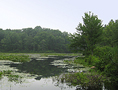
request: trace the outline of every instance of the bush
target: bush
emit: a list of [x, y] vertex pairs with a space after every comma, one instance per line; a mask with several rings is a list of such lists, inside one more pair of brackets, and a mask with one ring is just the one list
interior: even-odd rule
[[105, 74], [111, 78], [111, 80], [116, 82], [117, 81], [118, 83], [118, 48], [116, 47], [114, 47], [111, 52], [112, 52], [113, 56], [110, 62], [105, 66], [105, 71], [104, 69]]
[[104, 74], [111, 78], [111, 80], [116, 82], [117, 80], [118, 82], [118, 76], [117, 78], [118, 74], [118, 47], [111, 47], [106, 46], [102, 47], [97, 47], [95, 50], [95, 51], [94, 55], [99, 57], [99, 60], [96, 64], [96, 68], [102, 72], [104, 72]]
[[64, 81], [70, 83], [72, 83], [70, 84], [75, 86], [79, 85], [85, 90], [87, 89], [85, 88], [93, 88], [95, 89], [89, 89], [92, 90], [97, 90], [95, 88], [99, 88], [101, 86], [103, 79], [104, 78], [100, 75], [95, 74], [93, 73], [89, 74], [85, 73], [75, 73], [71, 74], [65, 74], [61, 79], [62, 83]]
[[88, 65], [96, 66], [99, 61], [99, 58], [95, 56], [91, 55], [89, 55], [86, 59], [85, 57], [85, 61], [89, 64]]

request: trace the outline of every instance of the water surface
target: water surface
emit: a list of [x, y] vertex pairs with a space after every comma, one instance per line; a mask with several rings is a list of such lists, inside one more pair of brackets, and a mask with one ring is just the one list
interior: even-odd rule
[[[73, 60], [74, 58], [75, 57], [63, 56], [53, 56], [49, 57], [33, 57], [30, 62], [26, 62], [22, 63], [9, 61], [5, 60], [6, 61], [0, 61], [0, 70], [12, 70], [12, 74], [14, 74], [10, 76], [6, 75], [1, 78], [0, 79], [0, 90], [86, 90], [81, 88], [83, 87], [79, 86], [72, 86], [68, 83], [64, 83], [58, 82], [55, 78], [55, 77], [63, 74], [63, 73], [67, 73], [80, 72], [88, 69], [85, 69], [85, 67], [81, 66], [82, 65], [78, 66], [69, 65], [64, 63], [63, 60]], [[103, 83], [103, 85], [96, 89], [92, 89], [88, 88], [87, 90], [117, 90], [117, 84], [115, 88], [115, 86], [109, 83]]]

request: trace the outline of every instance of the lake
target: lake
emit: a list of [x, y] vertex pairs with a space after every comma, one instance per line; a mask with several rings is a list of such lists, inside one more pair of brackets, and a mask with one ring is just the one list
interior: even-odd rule
[[[56, 77], [65, 73], [79, 72], [86, 70], [83, 66], [76, 67], [72, 65], [69, 65], [63, 62], [65, 60], [72, 60], [76, 57], [70, 56], [50, 56], [48, 57], [33, 57], [32, 56], [31, 61], [22, 63], [9, 61], [7, 60], [3, 61], [5, 60], [0, 61], [0, 66], [1, 70], [11, 70], [13, 75], [9, 76], [8, 75], [4, 75], [0, 80], [0, 90], [49, 90], [47, 89], [52, 90], [85, 90], [80, 87], [76, 86], [72, 86], [68, 83], [62, 83], [57, 81]], [[116, 90], [114, 89], [106, 89], [106, 88], [104, 85], [97, 90]], [[79, 68], [81, 69], [78, 69]]]

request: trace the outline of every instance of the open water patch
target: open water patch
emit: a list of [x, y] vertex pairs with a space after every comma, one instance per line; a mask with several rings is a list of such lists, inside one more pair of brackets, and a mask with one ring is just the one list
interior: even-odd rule
[[18, 72], [28, 73], [38, 75], [40, 76], [35, 78], [37, 79], [41, 79], [41, 77], [45, 78], [53, 76], [58, 75], [66, 71], [68, 71], [66, 70], [70, 67], [64, 67], [65, 65], [68, 66], [68, 65], [63, 63], [63, 59], [66, 58], [71, 58], [73, 57], [63, 56], [52, 56], [54, 57], [49, 56], [51, 57], [47, 57], [43, 58], [45, 57], [41, 58], [43, 57], [39, 58], [31, 58], [31, 61], [27, 62], [19, 63], [8, 63], [4, 65], [9, 65], [10, 67], [18, 69]]

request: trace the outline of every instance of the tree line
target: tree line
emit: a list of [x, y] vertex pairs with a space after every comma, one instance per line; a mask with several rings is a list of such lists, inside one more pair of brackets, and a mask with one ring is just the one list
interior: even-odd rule
[[68, 35], [70, 35], [66, 32], [62, 32], [58, 30], [55, 30], [47, 28], [43, 28], [39, 26], [37, 26], [33, 29], [34, 28], [29, 28], [17, 29], [19, 30], [15, 29], [13, 30], [9, 29], [5, 29], [7, 30], [0, 29], [0, 52], [55, 52], [59, 53], [66, 52], [71, 52], [68, 49], [69, 40], [68, 39]]

